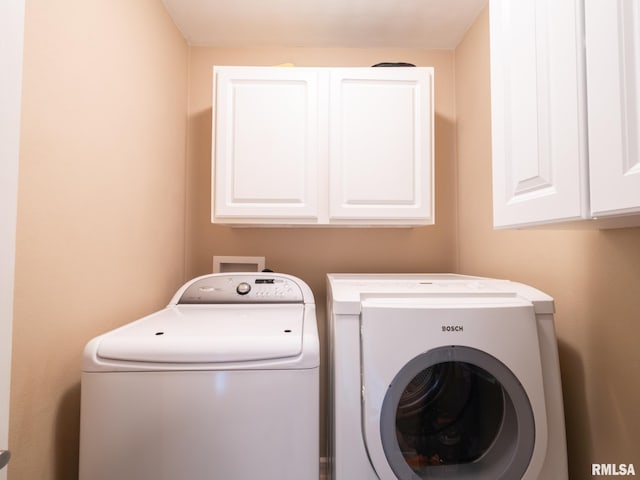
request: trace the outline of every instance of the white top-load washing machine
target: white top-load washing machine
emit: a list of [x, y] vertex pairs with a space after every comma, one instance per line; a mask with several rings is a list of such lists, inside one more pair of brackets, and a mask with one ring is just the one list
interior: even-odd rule
[[313, 294], [307, 285], [295, 277], [275, 273], [210, 274], [194, 279], [180, 288], [167, 307], [160, 311], [91, 340], [85, 347], [81, 387], [80, 480], [318, 480], [319, 469], [319, 346]]
[[328, 278], [328, 300], [330, 360], [329, 443], [330, 471], [334, 480], [417, 480], [421, 479], [476, 480], [564, 480], [568, 479], [562, 394], [553, 315], [553, 298], [533, 288], [509, 281], [445, 274], [436, 275], [402, 274], [364, 275], [330, 274]]

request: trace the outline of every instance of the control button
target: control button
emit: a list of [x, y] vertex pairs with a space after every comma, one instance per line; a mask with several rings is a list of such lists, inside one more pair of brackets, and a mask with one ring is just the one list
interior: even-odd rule
[[236, 290], [239, 295], [245, 295], [249, 293], [251, 289], [251, 285], [245, 282], [241, 282], [243, 283], [238, 284]]

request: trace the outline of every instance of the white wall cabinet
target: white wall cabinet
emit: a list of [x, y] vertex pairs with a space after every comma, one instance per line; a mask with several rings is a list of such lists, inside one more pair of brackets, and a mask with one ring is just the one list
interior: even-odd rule
[[596, 217], [640, 213], [640, 8], [636, 0], [589, 0], [585, 2], [586, 50], [588, 87], [589, 137], [589, 164], [591, 175], [591, 212]]
[[[638, 149], [639, 135], [635, 104], [630, 99], [640, 87], [636, 72], [625, 72], [621, 64], [639, 65], [635, 43], [638, 33], [637, 8], [631, 0], [586, 0], [568, 0], [559, 2], [551, 0], [491, 0], [490, 7], [494, 226], [498, 228], [528, 226], [598, 219], [593, 226], [636, 226], [640, 219], [629, 215], [640, 211], [640, 168], [636, 154], [624, 156], [632, 148]], [[634, 21], [627, 17], [626, 9], [635, 11]]]
[[578, 54], [582, 39], [577, 2], [546, 0], [490, 0], [490, 26], [494, 223], [496, 227], [520, 226], [585, 218], [588, 214], [586, 171], [586, 146], [585, 109], [582, 99], [584, 87], [583, 67]]
[[318, 123], [320, 96], [317, 73], [309, 70], [276, 68], [259, 69], [245, 68], [217, 68], [214, 73], [216, 81], [216, 117], [214, 121], [215, 152], [214, 157], [215, 188], [213, 189], [216, 218], [284, 218], [315, 219], [318, 215], [318, 164], [320, 152]]
[[214, 67], [213, 169], [212, 218], [213, 223], [283, 225], [421, 225], [433, 223], [433, 70], [429, 68], [293, 68], [271, 67]]

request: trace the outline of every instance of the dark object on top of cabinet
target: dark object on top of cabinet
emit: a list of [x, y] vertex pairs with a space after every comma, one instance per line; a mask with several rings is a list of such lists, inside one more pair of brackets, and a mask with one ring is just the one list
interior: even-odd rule
[[373, 67], [415, 67], [416, 65], [410, 63], [402, 62], [381, 62], [383, 63], [378, 63], [372, 66]]

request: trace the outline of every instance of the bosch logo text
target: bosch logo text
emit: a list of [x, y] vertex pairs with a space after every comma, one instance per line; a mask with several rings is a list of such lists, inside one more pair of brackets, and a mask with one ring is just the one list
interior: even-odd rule
[[461, 325], [442, 325], [442, 332], [463, 332], [463, 326]]

